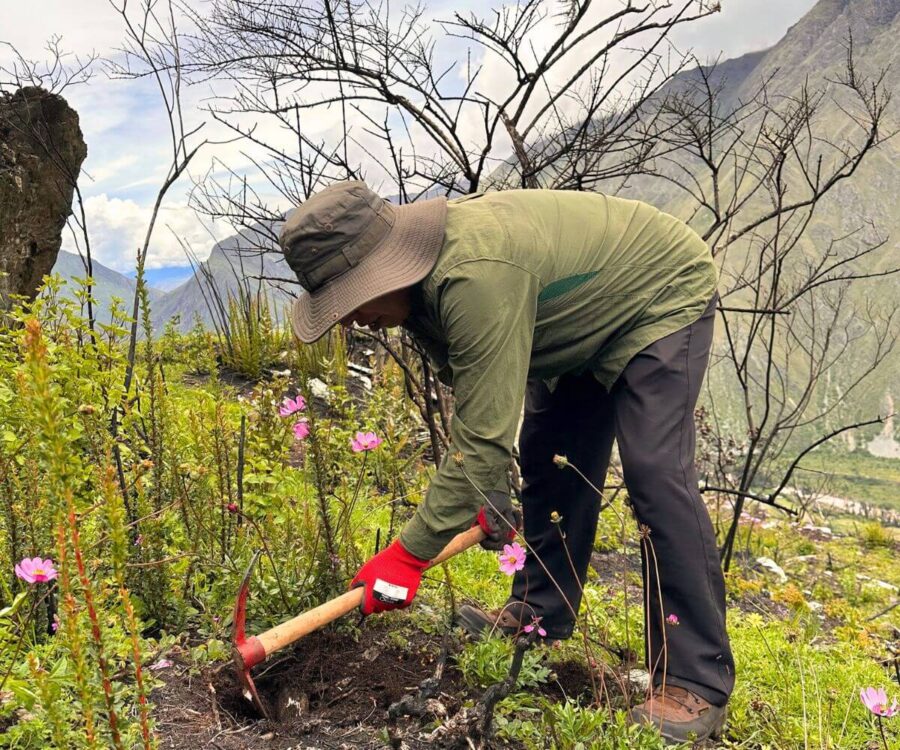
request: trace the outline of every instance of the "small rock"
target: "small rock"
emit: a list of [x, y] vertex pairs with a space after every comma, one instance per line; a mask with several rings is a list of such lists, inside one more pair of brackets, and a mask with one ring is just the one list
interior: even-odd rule
[[372, 382], [371, 378], [365, 375], [355, 372], [351, 372], [350, 375], [359, 381], [367, 391], [372, 389]]
[[773, 560], [767, 557], [760, 557], [756, 559], [756, 565], [761, 568], [773, 574], [777, 578], [780, 583], [787, 583], [788, 578], [784, 570]]
[[275, 734], [273, 730], [267, 733], [262, 735], [261, 735], [260, 739], [265, 740], [271, 740], [275, 738]]
[[311, 378], [306, 382], [312, 396], [327, 401], [329, 401], [331, 397], [331, 392], [328, 386], [321, 380], [317, 378]]
[[824, 605], [822, 603], [815, 601], [810, 601], [807, 603], [809, 609], [813, 612], [820, 612], [824, 609]]
[[446, 706], [440, 701], [436, 699], [427, 699], [425, 703], [426, 709], [429, 713], [437, 718], [445, 718], [448, 712]]
[[877, 587], [894, 592], [898, 591], [898, 587], [890, 583], [876, 579], [864, 574], [859, 573], [855, 575], [858, 580], [870, 582]]
[[628, 671], [628, 678], [630, 683], [635, 690], [644, 692], [648, 690], [650, 685], [650, 675], [646, 670], [635, 668]]

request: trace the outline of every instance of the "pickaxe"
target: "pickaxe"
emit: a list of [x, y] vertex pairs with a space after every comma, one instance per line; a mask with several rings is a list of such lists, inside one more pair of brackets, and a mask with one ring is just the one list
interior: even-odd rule
[[[304, 636], [361, 606], [364, 598], [364, 588], [357, 587], [260, 634], [245, 638], [246, 605], [251, 575], [259, 553], [253, 557], [244, 576], [236, 599], [233, 617], [233, 659], [238, 677], [243, 687], [243, 694], [261, 715], [268, 719], [270, 715], [260, 698], [250, 673], [252, 667], [262, 662], [271, 654], [292, 644]], [[477, 544], [486, 537], [479, 526], [475, 526], [457, 535], [427, 567], [433, 567]]]

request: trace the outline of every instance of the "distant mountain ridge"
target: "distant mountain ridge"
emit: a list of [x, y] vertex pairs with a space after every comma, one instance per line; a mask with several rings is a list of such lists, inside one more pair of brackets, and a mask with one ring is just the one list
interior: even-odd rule
[[257, 226], [225, 239], [215, 245], [208, 259], [200, 264], [193, 277], [163, 296], [153, 308], [154, 325], [159, 328], [174, 317], [179, 317], [178, 329], [184, 331], [192, 327], [197, 316], [208, 326], [212, 326], [214, 320], [221, 320], [222, 306], [227, 306], [229, 295], [237, 297], [241, 288], [254, 294], [258, 292], [266, 295], [273, 315], [280, 320], [284, 320], [284, 309], [292, 299], [287, 290], [300, 290], [296, 277], [287, 265], [273, 238], [277, 230]]
[[[229, 296], [237, 297], [240, 285], [252, 293], [259, 292], [267, 296], [272, 314], [283, 321], [285, 308], [292, 299], [286, 290], [292, 285], [299, 289], [295, 275], [290, 270], [273, 240], [274, 233], [258, 226], [225, 239], [215, 245], [207, 259], [200, 263], [191, 277], [168, 292], [150, 288], [151, 314], [154, 328], [159, 331], [173, 318], [178, 318], [177, 329], [184, 332], [191, 328], [198, 318], [211, 329], [227, 307]], [[134, 279], [111, 269], [94, 260], [92, 293], [96, 301], [96, 317], [106, 323], [114, 296], [124, 301], [126, 309], [130, 311], [135, 289]], [[77, 286], [73, 279], [83, 279], [86, 275], [82, 257], [62, 250], [52, 271], [67, 281], [62, 291], [63, 296], [73, 298]]]
[[[122, 301], [126, 310], [130, 310], [134, 295], [135, 287], [134, 280], [94, 260], [92, 264], [92, 295], [96, 301], [95, 316], [100, 322], [108, 322], [114, 296]], [[82, 258], [78, 255], [61, 249], [51, 273], [61, 276], [66, 283], [61, 292], [62, 297], [74, 300], [76, 291], [81, 288], [74, 279], [84, 279], [87, 275]], [[149, 292], [151, 304], [155, 303], [163, 297], [165, 293], [150, 287]]]
[[[767, 81], [770, 101], [797, 95], [807, 83], [813, 91], [844, 73], [851, 38], [857, 75], [872, 77], [885, 69], [884, 86], [890, 93], [900, 91], [900, 33], [900, 0], [820, 0], [817, 4], [787, 30], [781, 40], [771, 47], [702, 67], [714, 88], [722, 87], [717, 96], [718, 108], [724, 112], [752, 99], [763, 82]], [[867, 157], [861, 172], [839, 186], [837, 194], [840, 203], [854, 203], [853, 213], [871, 218], [893, 237], [900, 228], [900, 214], [894, 211], [870, 217], [868, 210], [894, 206], [883, 198], [900, 188], [900, 172], [897, 168], [900, 151], [896, 138], [884, 143]], [[677, 192], [665, 181], [637, 180], [644, 198], [667, 210], [677, 207]], [[826, 129], [832, 122], [846, 128], [846, 115], [829, 102], [824, 102], [818, 111], [819, 128], [832, 138], [844, 137], [848, 132]], [[700, 69], [695, 68], [679, 74], [664, 88], [664, 93], [673, 93], [700, 79]], [[897, 109], [894, 105], [891, 125], [897, 126]]]

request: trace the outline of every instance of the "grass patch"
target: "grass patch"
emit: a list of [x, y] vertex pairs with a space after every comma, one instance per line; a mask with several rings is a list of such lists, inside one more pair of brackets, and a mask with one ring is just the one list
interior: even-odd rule
[[796, 475], [795, 486], [819, 487], [824, 479], [827, 492], [836, 496], [883, 507], [900, 509], [900, 460], [872, 456], [861, 452], [843, 453], [824, 451], [815, 451], [804, 458]]

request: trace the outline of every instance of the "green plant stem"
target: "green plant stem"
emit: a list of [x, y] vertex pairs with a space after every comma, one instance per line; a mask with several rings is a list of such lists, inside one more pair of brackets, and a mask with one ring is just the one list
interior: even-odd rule
[[317, 421], [311, 405], [307, 412], [310, 431], [310, 445], [313, 458], [314, 476], [320, 515], [324, 530], [325, 546], [332, 574], [333, 583], [337, 584], [337, 557], [335, 547], [335, 540], [332, 528], [324, 484], [325, 469], [323, 463], [323, 459], [317, 438]]
[[[575, 567], [566, 543], [565, 535], [562, 531], [560, 522], [555, 524], [557, 529], [561, 544], [564, 550], [572, 572], [573, 578], [576, 582], [582, 595], [582, 600], [584, 603], [584, 590]], [[587, 662], [590, 666], [592, 656], [589, 643], [586, 632], [582, 632], [582, 639]], [[593, 669], [589, 669], [591, 681], [592, 690], [595, 700], [599, 703], [600, 696], [597, 689], [595, 673]], [[591, 618], [591, 610], [585, 601], [585, 622], [590, 624]]]
[[252, 526], [256, 532], [264, 549], [266, 555], [272, 565], [273, 571], [285, 609], [290, 611], [290, 605], [279, 573], [278, 568], [265, 536], [256, 521], [250, 516], [245, 514], [241, 514]]
[[77, 522], [71, 490], [66, 490], [66, 497], [68, 508], [68, 520], [73, 551], [75, 557], [76, 567], [84, 595], [91, 627], [91, 632], [97, 654], [98, 663], [101, 675], [101, 681], [107, 708], [107, 717], [115, 747], [122, 748], [122, 742], [118, 726], [118, 716], [116, 712], [113, 697], [108, 665], [103, 645], [101, 631], [94, 600], [92, 587], [87, 575], [83, 559]]
[[143, 679], [142, 657], [139, 643], [137, 623], [129, 592], [122, 581], [120, 581], [120, 595], [126, 615], [134, 662], [134, 673], [138, 692], [139, 712], [142, 739], [145, 750], [150, 750], [153, 745], [149, 727], [149, 711]]
[[353, 510], [357, 501], [360, 490], [363, 482], [368, 454], [368, 451], [364, 451], [362, 463], [352, 498], [345, 510], [339, 517], [338, 522], [338, 528], [344, 528], [346, 533], [349, 535], [349, 527]]
[[[22, 637], [17, 640], [16, 649], [11, 658], [9, 667], [4, 674], [2, 680], [0, 680], [0, 691], [2, 691], [16, 663], [17, 658], [25, 641], [25, 637], [24, 632], [31, 620], [41, 599], [35, 598], [28, 615], [25, 619], [22, 629], [23, 633]], [[0, 653], [1, 658], [5, 653], [5, 648]]]
[[51, 733], [57, 748], [64, 748], [69, 746], [65, 721], [60, 710], [60, 702], [54, 700], [46, 671], [40, 667], [34, 654], [30, 652], [27, 657], [30, 672], [34, 681], [37, 685], [44, 705], [50, 720]]
[[75, 666], [75, 680], [81, 700], [85, 734], [89, 746], [93, 748], [97, 746], [96, 730], [94, 723], [94, 711], [86, 675], [87, 671], [77, 617], [77, 611], [68, 570], [69, 566], [64, 526], [61, 521], [57, 525], [57, 547], [60, 563], [59, 567], [62, 597], [65, 607], [66, 616], [63, 626], [68, 635], [69, 647]]
[[449, 616], [448, 621], [452, 625], [454, 614], [457, 610], [455, 592], [451, 577], [449, 565], [445, 562], [440, 565], [445, 578], [445, 584], [448, 597]]

